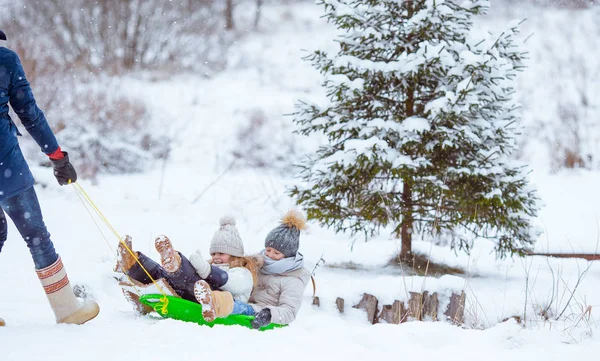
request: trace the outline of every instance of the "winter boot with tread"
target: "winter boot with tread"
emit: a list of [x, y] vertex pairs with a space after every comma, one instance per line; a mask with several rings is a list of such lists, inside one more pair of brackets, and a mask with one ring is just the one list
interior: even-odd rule
[[155, 239], [155, 247], [159, 254], [160, 254], [162, 267], [168, 272], [173, 273], [180, 269], [181, 263], [181, 258], [179, 254], [173, 247], [171, 242], [167, 236], [161, 235]]
[[126, 235], [124, 240], [119, 243], [117, 250], [117, 262], [114, 268], [114, 272], [127, 273], [132, 266], [136, 263], [136, 258], [130, 253], [130, 249], [133, 253], [132, 240], [130, 236]]
[[234, 301], [230, 292], [226, 291], [213, 291], [205, 280], [198, 280], [194, 286], [194, 294], [196, 299], [202, 306], [202, 312], [204, 320], [208, 322], [212, 322], [219, 317], [227, 317], [233, 310]]

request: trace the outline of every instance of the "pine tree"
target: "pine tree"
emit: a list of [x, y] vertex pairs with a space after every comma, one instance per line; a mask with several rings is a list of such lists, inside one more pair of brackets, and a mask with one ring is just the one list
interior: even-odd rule
[[516, 149], [518, 107], [513, 98], [515, 76], [524, 66], [525, 53], [516, 44], [517, 24], [497, 36], [489, 34], [472, 34], [472, 16], [485, 13], [490, 5], [484, 0], [465, 0], [458, 3], [442, 0], [324, 0], [326, 17], [341, 30], [338, 53], [330, 57], [326, 52], [317, 51], [307, 58], [324, 74], [329, 103], [325, 106], [300, 102], [294, 119], [299, 133], [307, 136], [317, 133], [325, 134], [329, 142], [301, 164], [302, 185], [296, 186], [289, 191], [307, 211], [309, 217], [338, 232], [347, 230], [370, 237], [389, 225], [402, 244], [400, 258], [407, 260], [412, 257], [412, 234], [448, 240], [452, 248], [468, 252], [476, 238], [492, 239], [498, 257], [526, 253], [539, 234], [531, 224], [538, 211], [536, 191], [528, 184], [525, 166], [517, 164], [510, 156]]

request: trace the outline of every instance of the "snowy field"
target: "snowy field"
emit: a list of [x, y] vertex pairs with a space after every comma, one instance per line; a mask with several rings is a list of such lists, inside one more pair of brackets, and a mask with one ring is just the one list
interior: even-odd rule
[[[57, 325], [35, 274], [29, 253], [11, 222], [8, 239], [0, 258], [0, 315], [10, 327], [0, 328], [0, 361], [90, 359], [199, 360], [220, 357], [249, 360], [280, 358], [288, 360], [373, 360], [418, 358], [428, 360], [536, 360], [595, 359], [600, 349], [598, 321], [600, 304], [600, 262], [548, 259], [540, 257], [495, 261], [490, 242], [477, 240], [471, 255], [457, 254], [445, 248], [416, 240], [414, 248], [434, 260], [465, 269], [465, 276], [422, 277], [403, 275], [401, 270], [387, 265], [400, 246], [385, 233], [368, 242], [312, 225], [301, 237], [301, 250], [311, 271], [321, 256], [327, 263], [316, 270], [317, 294], [321, 300], [321, 309], [311, 306], [312, 289], [306, 288], [305, 302], [296, 321], [289, 328], [263, 333], [236, 327], [206, 327], [150, 316], [138, 317], [123, 297], [112, 273], [117, 238], [105, 228], [100, 234], [72, 186], [58, 188], [49, 168], [33, 168], [39, 197], [48, 227], [73, 283], [88, 286], [102, 310], [97, 319], [84, 326]], [[167, 234], [182, 253], [189, 254], [199, 248], [206, 253], [220, 216], [230, 214], [235, 217], [248, 254], [261, 250], [266, 233], [276, 225], [279, 216], [294, 204], [284, 193], [294, 179], [271, 171], [230, 166], [238, 128], [246, 123], [250, 114], [258, 109], [281, 130], [289, 123], [294, 101], [300, 98], [322, 96], [319, 74], [300, 58], [315, 48], [330, 48], [334, 30], [320, 18], [322, 8], [307, 4], [266, 7], [260, 33], [241, 40], [232, 50], [227, 71], [209, 78], [184, 73], [166, 80], [150, 81], [146, 73], [130, 77], [123, 82], [133, 97], [144, 98], [157, 120], [157, 131], [173, 135], [176, 139], [171, 159], [143, 174], [101, 177], [95, 182], [84, 180], [79, 182], [121, 235], [131, 234], [134, 248], [156, 258], [153, 241], [158, 234]], [[600, 172], [585, 170], [552, 173], [537, 163], [530, 176], [545, 204], [538, 219], [545, 232], [536, 245], [536, 252], [596, 252], [600, 238]], [[467, 293], [466, 327], [462, 328], [443, 322], [369, 325], [363, 312], [348, 307], [358, 302], [363, 292], [374, 293], [384, 304], [407, 299], [408, 291], [437, 291], [444, 306], [451, 291], [463, 290]], [[346, 314], [340, 315], [335, 309], [335, 297], [346, 298]], [[274, 131], [265, 135], [278, 145], [288, 139]], [[527, 314], [527, 327], [506, 318]], [[548, 321], [538, 315], [541, 309], [547, 309]], [[339, 266], [353, 263], [355, 270]]]

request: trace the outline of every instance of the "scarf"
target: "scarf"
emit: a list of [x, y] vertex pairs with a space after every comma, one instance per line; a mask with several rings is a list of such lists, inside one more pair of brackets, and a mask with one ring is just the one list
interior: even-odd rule
[[264, 260], [264, 265], [261, 270], [261, 273], [268, 275], [273, 275], [282, 274], [300, 269], [304, 266], [303, 259], [303, 255], [298, 252], [295, 257], [288, 257], [277, 261], [272, 259], [265, 255], [265, 249], [260, 253]]

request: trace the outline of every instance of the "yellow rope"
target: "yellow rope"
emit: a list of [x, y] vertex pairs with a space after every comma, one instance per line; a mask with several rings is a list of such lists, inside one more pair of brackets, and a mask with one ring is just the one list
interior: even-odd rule
[[[102, 236], [102, 237], [106, 244], [117, 259], [117, 263], [118, 262], [122, 269], [124, 269], [123, 265], [120, 260], [117, 252], [113, 249], [103, 231], [93, 215], [89, 209], [90, 205], [86, 203], [84, 199], [82, 193], [75, 189], [77, 195], [86, 210]], [[125, 273], [123, 274], [129, 279], [131, 284], [136, 291], [140, 294], [140, 290], [136, 286], [130, 276]]]
[[112, 248], [91, 213], [87, 208], [86, 201], [118, 239], [120, 244], [124, 246], [129, 253], [137, 262], [162, 295], [161, 301], [162, 305], [159, 308], [161, 313], [165, 314], [167, 311], [168, 299], [166, 294], [162, 288], [150, 274], [144, 266], [142, 265], [137, 256], [126, 244], [118, 233], [88, 195], [79, 184], [75, 181], [75, 190], [95, 224], [99, 229], [106, 243], [114, 254], [117, 254]]

